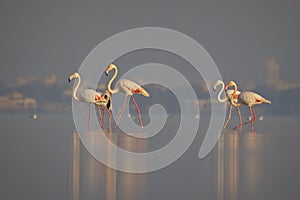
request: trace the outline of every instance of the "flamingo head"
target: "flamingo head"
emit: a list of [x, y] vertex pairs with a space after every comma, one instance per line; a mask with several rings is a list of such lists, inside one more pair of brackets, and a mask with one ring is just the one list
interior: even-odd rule
[[213, 89], [215, 92], [216, 90], [217, 86], [223, 83], [221, 80], [219, 80], [214, 84]]
[[70, 83], [72, 79], [80, 77], [79, 76], [79, 75], [76, 71], [74, 74], [70, 75], [69, 79], [68, 80]]
[[109, 72], [110, 71], [113, 69], [117, 69], [116, 65], [112, 64], [111, 64], [106, 68], [105, 73], [107, 77]]
[[236, 87], [236, 83], [233, 81], [231, 81], [227, 83], [225, 87], [225, 90], [229, 89], [227, 88], [232, 86], [235, 87]]

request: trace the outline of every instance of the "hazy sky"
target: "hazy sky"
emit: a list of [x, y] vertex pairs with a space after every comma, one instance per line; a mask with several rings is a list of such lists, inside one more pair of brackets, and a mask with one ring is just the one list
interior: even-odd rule
[[0, 81], [12, 81], [18, 78], [31, 75], [39, 77], [44, 77], [55, 73], [61, 82], [72, 72], [78, 69], [81, 63], [88, 53], [99, 43], [112, 35], [128, 29], [146, 26], [158, 26], [173, 29], [189, 35], [203, 45], [215, 61], [225, 80], [232, 79], [240, 81], [261, 81], [263, 77], [260, 72], [266, 60], [273, 57], [280, 66], [282, 80], [298, 81], [300, 57], [299, 55], [300, 39], [299, 13], [300, 5], [299, 1], [238, 1], [229, 3], [224, 1], [216, 3], [212, 1], [164, 1], [158, 0], [122, 2], [104, 1], [44, 1], [40, 0], [14, 1], [2, 0], [0, 4], [0, 23], [1, 29], [0, 36], [1, 70]]

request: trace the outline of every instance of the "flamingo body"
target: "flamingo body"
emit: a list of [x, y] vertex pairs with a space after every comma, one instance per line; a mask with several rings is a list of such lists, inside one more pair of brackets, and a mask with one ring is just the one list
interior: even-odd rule
[[92, 89], [84, 89], [78, 94], [80, 95], [78, 95], [82, 102], [92, 103], [96, 103], [102, 100], [102, 102], [105, 102], [105, 100], [99, 97], [102, 97], [102, 93], [96, 91]]
[[237, 102], [244, 105], [252, 106], [254, 105], [266, 103], [267, 104], [271, 104], [271, 102], [260, 95], [256, 93], [249, 91], [245, 91], [239, 94], [238, 98]]
[[119, 91], [125, 93], [125, 95], [127, 95], [131, 96], [135, 94], [141, 94], [147, 97], [149, 97], [150, 96], [148, 92], [143, 88], [136, 83], [130, 80], [126, 79], [121, 79], [116, 83], [115, 90], [117, 89], [119, 93]]

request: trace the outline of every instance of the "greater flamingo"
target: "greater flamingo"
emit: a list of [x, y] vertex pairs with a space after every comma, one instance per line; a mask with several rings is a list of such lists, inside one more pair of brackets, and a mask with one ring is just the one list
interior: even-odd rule
[[142, 128], [143, 126], [142, 119], [140, 114], [140, 110], [135, 100], [133, 95], [136, 94], [141, 94], [144, 96], [148, 97], [150, 96], [148, 92], [143, 88], [136, 83], [132, 81], [125, 79], [120, 79], [116, 84], [114, 89], [111, 89], [111, 85], [112, 83], [115, 79], [118, 73], [118, 70], [116, 66], [117, 65], [111, 64], [106, 68], [105, 73], [107, 76], [110, 71], [114, 69], [115, 71], [113, 76], [109, 82], [108, 85], [108, 91], [112, 94], [114, 94], [118, 92], [122, 92], [125, 93], [123, 104], [119, 115], [117, 119], [116, 123], [114, 127], [116, 128], [117, 125], [124, 110], [126, 102], [126, 99], [128, 95], [131, 96], [132, 99], [137, 111], [139, 117], [140, 125]]
[[[223, 103], [227, 101], [230, 103], [230, 107], [228, 117], [225, 124], [224, 125], [223, 129], [225, 129], [227, 125], [231, 118], [231, 116], [233, 104], [231, 104], [231, 98], [234, 92], [234, 90], [225, 90], [226, 97], [225, 97], [221, 99], [221, 95], [224, 90], [225, 86], [224, 82], [220, 80], [218, 80], [213, 87], [214, 91], [216, 91], [218, 85], [221, 85], [221, 89], [217, 97], [219, 102]], [[238, 112], [240, 122], [240, 126], [242, 129], [242, 118], [241, 114], [240, 109], [241, 104], [238, 104], [238, 106], [233, 106], [236, 107]], [[238, 96], [241, 92], [240, 91], [236, 91], [236, 93], [234, 97], [234, 100], [237, 101]]]
[[89, 108], [88, 119], [88, 128], [89, 130], [90, 122], [90, 105], [91, 103], [95, 104], [98, 108], [100, 120], [101, 125], [102, 123], [102, 115], [100, 109], [101, 107], [105, 107], [106, 109], [106, 106], [108, 103], [107, 99], [102, 96], [102, 94], [92, 89], [83, 89], [79, 94], [78, 96], [77, 91], [81, 83], [81, 79], [80, 75], [76, 72], [70, 76], [68, 80], [69, 80], [70, 83], [72, 79], [77, 78], [78, 78], [78, 81], [73, 91], [73, 98], [77, 101], [85, 102], [88, 103]]
[[[254, 123], [256, 120], [256, 116], [253, 105], [261, 104], [265, 103], [266, 104], [271, 104], [271, 101], [270, 101], [256, 93], [249, 91], [244, 91], [239, 94], [238, 97], [237, 101], [234, 100], [232, 96], [231, 99], [231, 104], [235, 106], [239, 104], [245, 105], [249, 106], [250, 114], [251, 119], [243, 124], [243, 125], [246, 124], [251, 123], [251, 129], [253, 132], [254, 128]], [[230, 81], [225, 87], [225, 89], [226, 89], [231, 86], [234, 88], [234, 95], [236, 94], [237, 90], [237, 86], [235, 82], [234, 81]], [[239, 126], [237, 126], [233, 129], [235, 129]]]

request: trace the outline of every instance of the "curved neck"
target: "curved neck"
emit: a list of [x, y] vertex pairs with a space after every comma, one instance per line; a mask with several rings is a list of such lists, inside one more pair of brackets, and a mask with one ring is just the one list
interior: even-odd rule
[[107, 88], [108, 86], [108, 91], [112, 94], [119, 92], [118, 91], [118, 89], [117, 88], [113, 89], [111, 89], [111, 85], [114, 80], [116, 77], [118, 73], [118, 69], [114, 66], [113, 68], [115, 71], [113, 76], [109, 82]]
[[225, 98], [221, 99], [221, 95], [224, 90], [225, 84], [224, 86], [224, 82], [220, 82], [221, 86], [222, 86], [217, 98], [218, 98], [218, 101], [221, 102], [226, 102], [228, 99], [224, 97]]
[[231, 97], [230, 101], [232, 105], [236, 107], [239, 106], [234, 100], [234, 97], [237, 91], [237, 86], [238, 85], [234, 84], [233, 83], [234, 91]]
[[81, 80], [80, 76], [78, 76], [78, 80], [76, 85], [73, 91], [73, 98], [78, 101], [79, 101], [79, 98], [77, 96], [77, 91], [81, 82]]

